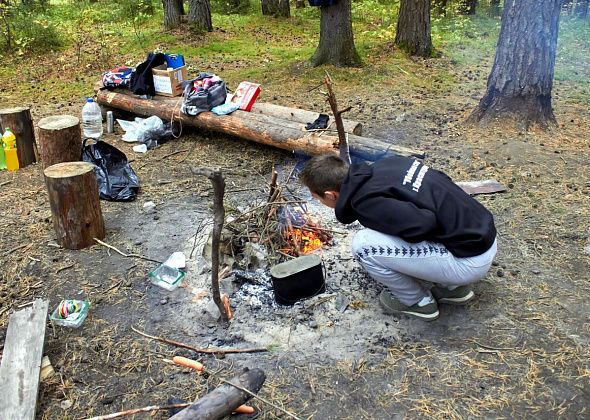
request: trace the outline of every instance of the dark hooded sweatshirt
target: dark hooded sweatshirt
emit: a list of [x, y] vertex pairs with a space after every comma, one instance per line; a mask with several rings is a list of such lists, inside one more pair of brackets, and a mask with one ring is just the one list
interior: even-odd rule
[[341, 187], [335, 210], [336, 217], [340, 222], [348, 224], [357, 220], [365, 227], [387, 234], [399, 237], [409, 242], [414, 243], [426, 240], [443, 244], [455, 257], [468, 257], [482, 254], [492, 246], [496, 236], [496, 232], [492, 214], [476, 200], [466, 193], [445, 174], [432, 168], [413, 158], [397, 156], [387, 158], [370, 165], [364, 163], [351, 165], [349, 172]]

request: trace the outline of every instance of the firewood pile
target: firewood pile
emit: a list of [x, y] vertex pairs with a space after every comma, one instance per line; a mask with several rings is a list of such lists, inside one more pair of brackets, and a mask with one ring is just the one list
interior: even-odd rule
[[322, 228], [318, 220], [313, 217], [307, 210], [307, 201], [301, 200], [289, 193], [285, 187], [277, 184], [277, 173], [273, 172], [268, 198], [265, 202], [256, 205], [234, 216], [228, 216], [222, 237], [223, 248], [236, 255], [243, 251], [248, 246], [254, 246], [265, 250], [269, 262], [273, 263], [286, 258], [291, 258], [307, 254], [331, 243], [332, 239], [332, 231]]

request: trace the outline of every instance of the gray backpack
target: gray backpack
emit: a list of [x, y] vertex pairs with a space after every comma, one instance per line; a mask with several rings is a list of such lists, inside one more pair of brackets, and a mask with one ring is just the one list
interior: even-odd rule
[[[196, 116], [202, 112], [209, 111], [214, 107], [225, 103], [227, 94], [227, 90], [225, 82], [213, 74], [204, 73], [200, 73], [198, 77], [190, 80], [184, 83], [184, 90], [183, 94], [184, 98], [181, 109], [184, 114]], [[198, 81], [205, 82], [204, 86], [196, 86]]]

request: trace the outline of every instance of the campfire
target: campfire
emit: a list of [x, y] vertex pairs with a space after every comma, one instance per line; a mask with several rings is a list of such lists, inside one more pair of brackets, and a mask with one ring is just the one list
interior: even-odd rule
[[307, 213], [305, 208], [300, 206], [296, 208], [287, 206], [281, 208], [280, 214], [285, 215], [279, 219], [284, 219], [283, 237], [286, 246], [280, 249], [283, 254], [291, 256], [299, 256], [308, 254], [320, 249], [325, 245], [330, 243], [332, 239], [330, 232], [320, 226], [320, 222]]

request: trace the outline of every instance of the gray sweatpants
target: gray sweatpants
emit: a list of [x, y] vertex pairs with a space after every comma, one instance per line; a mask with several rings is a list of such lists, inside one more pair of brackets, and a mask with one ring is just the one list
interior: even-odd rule
[[416, 278], [444, 286], [456, 286], [470, 284], [483, 278], [489, 269], [497, 250], [496, 240], [489, 250], [478, 256], [463, 258], [454, 257], [443, 245], [427, 241], [416, 243], [409, 243], [397, 237], [388, 235], [369, 229], [364, 229], [356, 233], [352, 243], [352, 250], [353, 254], [370, 276], [388, 288], [391, 292], [402, 304], [410, 306], [431, 293]]

